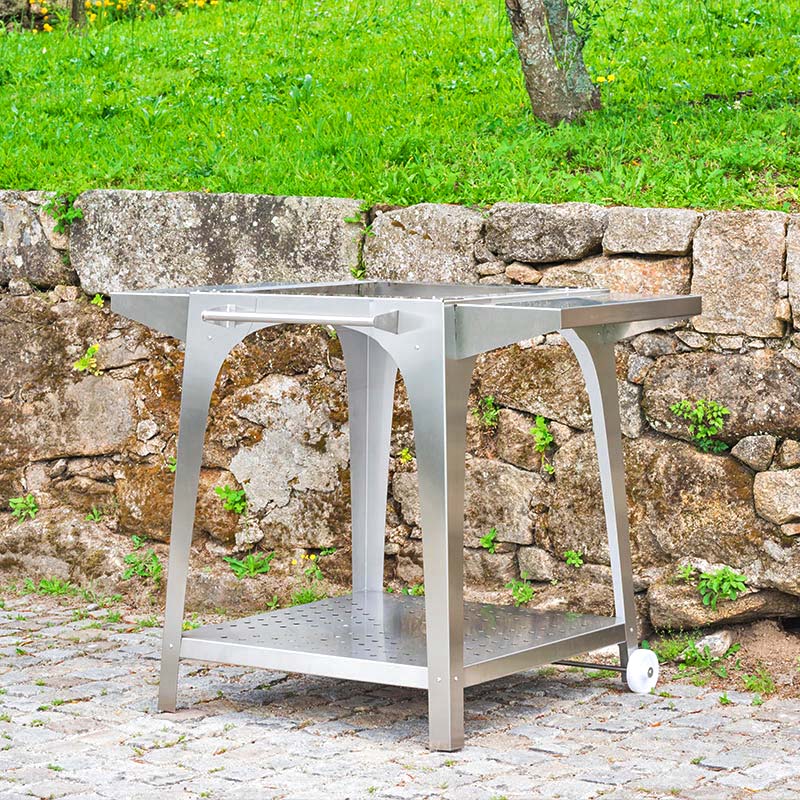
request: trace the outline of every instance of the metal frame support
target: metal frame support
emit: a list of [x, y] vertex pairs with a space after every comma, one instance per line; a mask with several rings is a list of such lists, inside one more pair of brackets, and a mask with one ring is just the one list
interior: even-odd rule
[[429, 721], [429, 745], [432, 750], [449, 751], [460, 749], [464, 741], [464, 657], [463, 542], [466, 422], [469, 389], [475, 358], [446, 359], [443, 324], [438, 333], [427, 339], [424, 353], [400, 363], [412, 411], [418, 475], [424, 562]]
[[349, 410], [351, 506], [352, 512], [352, 591], [383, 591], [383, 575], [388, 478], [392, 413], [397, 367], [387, 352], [371, 336], [344, 328], [336, 328], [345, 358]]
[[177, 454], [169, 552], [165, 617], [163, 630], [158, 705], [160, 711], [174, 711], [176, 707], [178, 671], [188, 569], [205, 435], [211, 397], [220, 368], [230, 351], [250, 332], [250, 328], [238, 330], [200, 324], [202, 299], [197, 300], [193, 297], [190, 301], [183, 373]]
[[596, 326], [580, 329], [566, 329], [559, 331], [573, 349], [583, 373], [590, 402], [593, 428], [597, 451], [610, 558], [615, 606], [615, 616], [625, 624], [625, 643], [619, 645], [621, 666], [626, 667], [629, 654], [639, 646], [633, 582], [625, 476], [614, 348], [616, 342], [615, 331], [604, 326]]

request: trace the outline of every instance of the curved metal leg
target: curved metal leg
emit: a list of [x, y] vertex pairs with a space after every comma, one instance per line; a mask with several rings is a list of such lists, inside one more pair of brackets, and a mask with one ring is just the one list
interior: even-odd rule
[[246, 328], [240, 332], [199, 323], [199, 317], [194, 326], [190, 323], [186, 342], [182, 389], [168, 568], [168, 578], [159, 685], [158, 707], [160, 711], [175, 711], [176, 705], [178, 670], [189, 556], [209, 404], [219, 370], [227, 354], [250, 331]]
[[464, 739], [464, 674], [463, 533], [466, 420], [469, 387], [475, 359], [447, 360], [442, 353], [439, 358], [411, 363], [405, 371], [401, 365], [413, 415], [423, 539], [428, 680], [430, 749], [452, 751], [462, 747]]
[[578, 330], [561, 330], [562, 334], [574, 351], [584, 376], [590, 401], [592, 420], [598, 458], [613, 584], [616, 617], [624, 621], [626, 640], [620, 647], [621, 666], [626, 666], [629, 654], [638, 647], [638, 637], [634, 597], [628, 515], [618, 393], [614, 353], [615, 342], [604, 339], [602, 328], [586, 328]]
[[394, 389], [398, 369], [387, 352], [368, 335], [345, 328], [337, 328], [346, 362], [349, 410], [352, 529], [352, 592], [373, 591], [382, 593], [389, 458]]

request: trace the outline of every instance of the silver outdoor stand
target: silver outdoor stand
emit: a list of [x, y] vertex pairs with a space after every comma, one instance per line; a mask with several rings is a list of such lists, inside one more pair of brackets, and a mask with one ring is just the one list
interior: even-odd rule
[[[428, 689], [430, 748], [449, 752], [464, 745], [464, 688], [608, 645], [619, 644], [622, 673], [632, 691], [650, 691], [657, 678], [657, 662], [652, 652], [638, 648], [613, 344], [620, 339], [701, 312], [698, 297], [619, 297], [600, 290], [387, 283], [366, 281], [335, 284], [229, 286], [117, 293], [111, 297], [114, 311], [186, 341], [159, 696], [160, 710], [175, 711], [179, 658], [283, 670]], [[219, 369], [229, 352], [249, 334], [273, 324], [331, 324], [337, 331], [345, 356], [349, 403], [352, 518], [352, 594], [182, 632], [188, 564], [209, 403]], [[560, 331], [575, 352], [587, 383], [599, 460], [615, 600], [615, 617], [544, 612], [463, 602], [463, 519], [467, 401], [472, 370], [477, 354], [552, 331]], [[412, 408], [422, 521], [425, 597], [411, 597], [383, 592], [384, 538], [393, 393], [398, 368], [403, 377]]]

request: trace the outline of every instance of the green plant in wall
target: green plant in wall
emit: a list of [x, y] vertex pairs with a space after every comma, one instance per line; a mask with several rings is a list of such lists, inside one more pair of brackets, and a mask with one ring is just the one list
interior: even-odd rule
[[305, 583], [292, 594], [290, 605], [301, 605], [322, 599], [326, 596], [321, 586], [323, 574], [319, 561], [337, 552], [335, 547], [321, 549], [318, 553], [302, 554], [299, 561], [295, 557], [291, 561], [291, 566], [300, 566], [301, 582]]
[[528, 580], [529, 574], [522, 571], [520, 579], [513, 580], [506, 584], [506, 588], [511, 590], [512, 597], [514, 601], [515, 606], [527, 605], [533, 598], [535, 594], [535, 590], [532, 584]]
[[223, 487], [218, 486], [214, 488], [215, 493], [223, 500], [223, 507], [227, 510], [240, 515], [246, 511], [247, 505], [245, 490], [243, 489], [236, 490], [226, 485]]
[[80, 589], [70, 581], [57, 578], [43, 578], [36, 584], [30, 579], [26, 579], [25, 586], [26, 593], [34, 593], [42, 595], [55, 596], [73, 596], [79, 594]]
[[163, 566], [155, 551], [151, 548], [142, 553], [143, 540], [138, 537], [133, 537], [134, 551], [124, 557], [124, 561], [127, 565], [122, 574], [122, 580], [129, 580], [135, 577], [160, 585], [163, 570]]
[[297, 606], [312, 603], [325, 598], [325, 594], [320, 591], [316, 585], [303, 587], [294, 592], [290, 599], [290, 606]]
[[75, 371], [88, 373], [97, 376], [102, 373], [98, 366], [96, 356], [99, 350], [99, 344], [96, 343], [89, 346], [84, 354], [77, 360], [73, 363], [73, 370]]
[[671, 405], [670, 410], [674, 414], [688, 423], [688, 431], [698, 449], [704, 452], [719, 453], [729, 449], [726, 443], [714, 438], [722, 431], [725, 422], [724, 418], [730, 414], [730, 410], [713, 400], [700, 398], [694, 402], [686, 399], [681, 400]]
[[363, 264], [359, 264], [350, 268], [350, 273], [353, 278], [357, 280], [366, 280], [366, 269]]
[[405, 587], [401, 590], [401, 594], [409, 596], [425, 596], [425, 588], [424, 584], [415, 584], [410, 586]]
[[303, 573], [310, 582], [323, 580], [323, 574], [318, 562], [318, 558], [316, 554], [303, 554], [300, 559], [305, 561], [306, 565], [303, 569]]
[[195, 613], [189, 618], [184, 620], [182, 624], [182, 630], [185, 631], [193, 630], [199, 628], [202, 624], [197, 613]]
[[677, 573], [677, 578], [687, 583], [693, 583], [697, 576], [697, 570], [692, 564], [687, 564], [680, 567]]
[[105, 302], [103, 295], [96, 293], [90, 302], [91, 304], [100, 308], [104, 308]]
[[482, 547], [492, 554], [494, 554], [496, 550], [496, 544], [497, 532], [495, 527], [492, 527], [487, 534], [480, 538], [479, 542]]
[[255, 553], [248, 554], [245, 558], [240, 560], [232, 557], [224, 557], [223, 559], [229, 566], [237, 579], [250, 578], [255, 577], [261, 574], [265, 574], [270, 571], [271, 563], [275, 556], [274, 552], [266, 554]]
[[552, 475], [555, 471], [554, 467], [547, 457], [547, 452], [553, 443], [554, 438], [550, 430], [548, 421], [542, 415], [537, 415], [534, 422], [534, 426], [529, 430], [534, 439], [534, 448], [536, 452], [540, 454], [542, 469], [547, 473]]
[[94, 522], [98, 523], [102, 520], [103, 516], [103, 511], [99, 509], [95, 506], [92, 506], [91, 510], [85, 516], [85, 520]]
[[566, 564], [575, 568], [581, 568], [584, 564], [583, 557], [580, 552], [573, 550], [569, 550], [564, 553], [564, 559]]
[[483, 428], [494, 429], [497, 425], [500, 411], [493, 395], [488, 395], [479, 400], [476, 408], [472, 410], [473, 415], [477, 418]]
[[165, 461], [165, 467], [167, 471], [173, 474], [176, 472], [177, 466], [177, 462], [175, 456], [168, 456]]
[[747, 589], [745, 576], [737, 573], [726, 566], [712, 572], [703, 572], [700, 576], [698, 583], [698, 590], [702, 598], [703, 604], [715, 610], [720, 599], [726, 599], [732, 601], [736, 600]]
[[23, 496], [10, 498], [9, 505], [11, 511], [11, 515], [16, 518], [20, 524], [27, 519], [35, 519], [39, 509], [37, 501], [30, 492]]
[[76, 196], [72, 194], [62, 193], [55, 193], [42, 207], [43, 211], [55, 220], [54, 231], [61, 233], [67, 232], [74, 220], [83, 219], [83, 213], [81, 209], [74, 206]]
[[408, 447], [404, 447], [399, 451], [398, 455], [398, 459], [403, 463], [409, 463], [413, 460], [414, 456], [410, 451]]
[[[303, 568], [302, 573], [303, 577], [308, 581], [308, 585], [300, 585], [292, 594], [290, 600], [290, 606], [296, 606], [311, 603], [324, 598], [325, 594], [320, 587], [319, 580], [316, 576], [316, 570], [309, 574], [309, 569]], [[292, 565], [298, 565], [297, 559], [292, 559]], [[322, 574], [320, 569], [319, 573], [320, 579]]]

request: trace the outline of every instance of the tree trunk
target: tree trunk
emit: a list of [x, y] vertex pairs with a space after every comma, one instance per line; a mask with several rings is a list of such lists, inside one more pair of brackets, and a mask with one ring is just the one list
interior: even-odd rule
[[85, 22], [85, 3], [81, 0], [71, 0], [70, 7], [70, 15], [71, 21], [74, 25], [79, 26]]
[[587, 111], [600, 108], [601, 103], [599, 90], [592, 82], [586, 70], [582, 54], [584, 39], [575, 30], [566, 0], [505, 0], [514, 40], [519, 53], [527, 89], [535, 116], [552, 125], [577, 119]]

